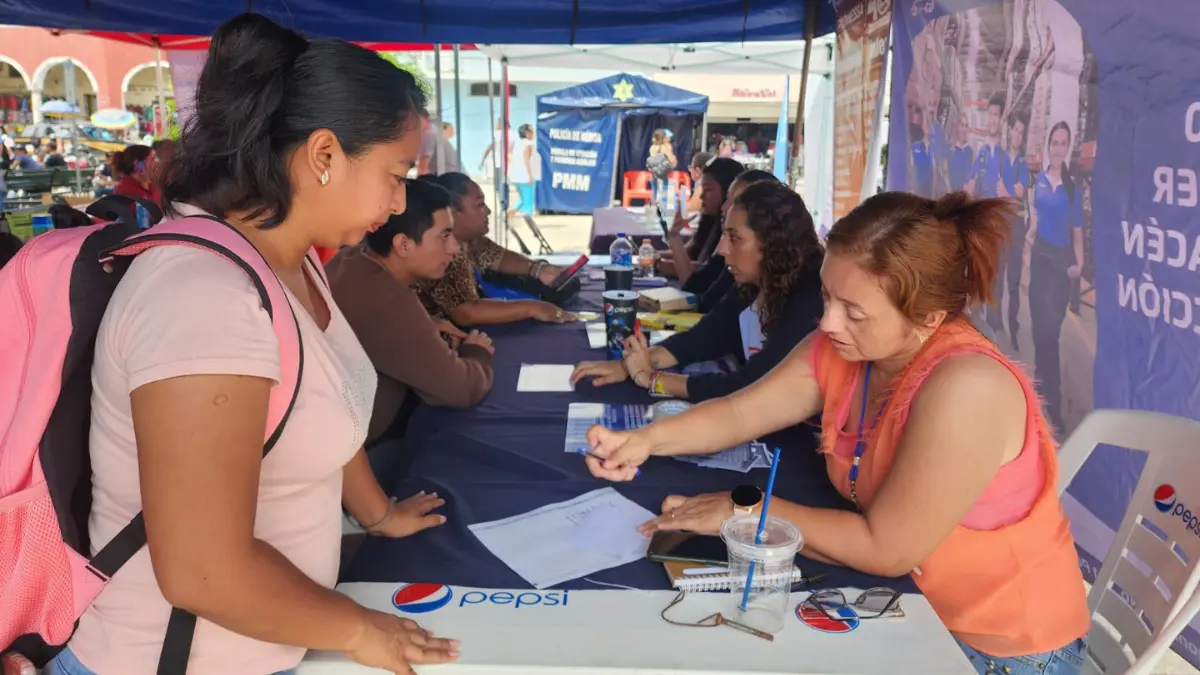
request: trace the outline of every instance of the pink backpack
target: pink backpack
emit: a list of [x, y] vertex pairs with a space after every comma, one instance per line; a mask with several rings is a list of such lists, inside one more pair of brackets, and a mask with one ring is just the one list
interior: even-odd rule
[[[134, 256], [157, 245], [189, 246], [217, 253], [244, 271], [257, 286], [263, 307], [272, 320], [281, 350], [282, 382], [272, 388], [263, 454], [276, 443], [294, 404], [301, 376], [303, 357], [298, 324], [283, 287], [260, 254], [241, 233], [215, 217], [195, 216], [163, 223], [143, 232], [121, 223], [53, 231], [32, 239], [0, 273], [0, 371], [0, 580], [0, 653], [12, 645], [41, 666], [68, 641], [80, 616], [103, 589], [105, 584], [147, 541], [141, 513], [93, 556], [87, 527], [92, 495], [89, 449], [91, 371], [96, 335], [108, 302]], [[173, 609], [159, 665], [159, 675], [185, 673], [196, 619], [192, 614]], [[323, 281], [323, 272], [310, 255], [308, 261]]]

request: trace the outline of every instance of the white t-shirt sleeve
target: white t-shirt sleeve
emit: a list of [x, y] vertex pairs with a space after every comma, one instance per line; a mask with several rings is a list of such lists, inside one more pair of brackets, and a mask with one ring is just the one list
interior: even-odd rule
[[130, 392], [147, 383], [188, 375], [239, 375], [260, 377], [279, 382], [281, 369], [278, 342], [269, 317], [256, 290], [246, 273], [216, 253], [178, 246], [151, 249], [136, 258], [119, 285], [107, 309], [101, 331], [106, 332], [106, 342], [124, 367]]

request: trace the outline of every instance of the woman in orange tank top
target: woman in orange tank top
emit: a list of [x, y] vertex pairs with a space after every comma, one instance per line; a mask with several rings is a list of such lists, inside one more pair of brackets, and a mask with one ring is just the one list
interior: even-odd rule
[[[822, 412], [822, 448], [832, 483], [857, 509], [849, 511], [808, 507], [774, 496], [771, 513], [797, 525], [805, 537], [804, 555], [882, 576], [911, 575], [980, 673], [1072, 675], [1081, 669], [1089, 616], [1073, 541], [1056, 492], [1057, 458], [1053, 437], [1029, 379], [973, 328], [965, 314], [969, 305], [990, 302], [999, 258], [1008, 238], [1010, 201], [972, 199], [960, 192], [935, 201], [905, 193], [885, 193], [868, 199], [831, 229], [822, 277], [827, 304], [819, 332], [806, 339], [771, 374], [743, 390], [630, 433], [596, 427], [588, 435], [595, 452], [586, 460], [594, 475], [611, 480], [631, 480], [648, 456], [711, 453], [801, 422]], [[644, 533], [680, 529], [713, 535], [735, 510], [728, 493], [667, 497], [659, 517], [641, 526]]]

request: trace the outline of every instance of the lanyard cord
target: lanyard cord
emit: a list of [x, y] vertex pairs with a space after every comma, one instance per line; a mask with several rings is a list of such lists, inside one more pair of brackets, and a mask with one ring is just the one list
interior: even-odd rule
[[[868, 362], [865, 368], [861, 408], [853, 462], [849, 472], [850, 497], [856, 507], [860, 509], [857, 497], [857, 480], [860, 463], [866, 448], [866, 442], [864, 436], [864, 427], [865, 417], [868, 405], [868, 394], [870, 377], [873, 363]], [[888, 402], [889, 394], [884, 399], [877, 410], [871, 426], [867, 433], [873, 432], [877, 425], [881, 415]]]

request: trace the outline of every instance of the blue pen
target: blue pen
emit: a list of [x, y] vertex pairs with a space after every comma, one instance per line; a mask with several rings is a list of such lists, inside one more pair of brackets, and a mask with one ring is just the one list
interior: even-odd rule
[[[601, 457], [592, 452], [591, 450], [585, 447], [577, 447], [576, 450], [577, 453], [586, 456], [591, 457], [601, 462], [605, 461], [606, 458]], [[640, 477], [641, 473], [639, 468], [635, 473], [635, 477]]]
[[[763, 532], [767, 521], [770, 502], [776, 475], [780, 459], [780, 448], [776, 447], [773, 454], [773, 458], [762, 509], [755, 537], [755, 543], [759, 545], [763, 544]], [[755, 561], [751, 560], [748, 571], [740, 608], [742, 612], [746, 611], [755, 568]]]

